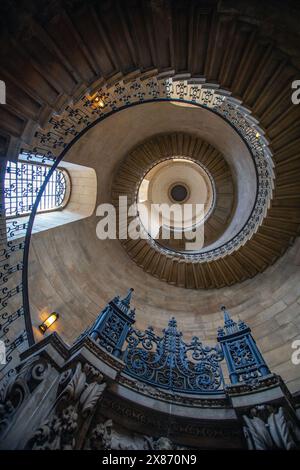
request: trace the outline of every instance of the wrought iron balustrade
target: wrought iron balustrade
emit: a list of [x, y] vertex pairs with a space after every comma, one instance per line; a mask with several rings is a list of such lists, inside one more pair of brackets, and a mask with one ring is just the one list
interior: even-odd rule
[[248, 383], [255, 383], [261, 377], [270, 374], [270, 371], [263, 358], [251, 334], [251, 330], [244, 322], [240, 321], [237, 323], [231, 319], [224, 305], [222, 309], [224, 313], [224, 327], [218, 329], [218, 340], [220, 343], [226, 359], [231, 383], [236, 384], [241, 382]]
[[124, 372], [137, 379], [146, 382], [151, 385], [177, 392], [200, 394], [209, 394], [222, 393], [224, 384], [222, 371], [220, 364], [224, 357], [221, 348], [204, 346], [197, 337], [193, 337], [191, 343], [183, 342], [182, 334], [177, 328], [176, 318], [171, 318], [162, 336], [155, 335], [152, 326], [142, 332], [132, 328], [127, 338], [128, 345], [122, 357], [126, 365]]
[[26, 236], [30, 237], [31, 229], [29, 231], [30, 217], [21, 217], [25, 215], [29, 216], [35, 206], [38, 211], [50, 209], [61, 204], [64, 197], [66, 180], [61, 172], [54, 176], [48, 190], [42, 191], [47, 187], [47, 183], [51, 178], [51, 165], [55, 164], [55, 159], [51, 159], [39, 154], [24, 153], [22, 157], [27, 159], [29, 163], [22, 161], [5, 163], [1, 164], [1, 195], [0, 210], [1, 214], [0, 235], [0, 341], [7, 360], [0, 364], [0, 386], [14, 373], [19, 357], [19, 353], [33, 342], [32, 328], [30, 318], [26, 318], [24, 310], [24, 295], [28, 295], [26, 286], [24, 282], [24, 256], [28, 255], [29, 246], [26, 247]]
[[175, 317], [170, 319], [167, 327], [161, 336], [155, 333], [153, 327], [148, 327], [144, 332], [134, 328], [135, 316], [135, 310], [129, 308], [133, 289], [130, 289], [126, 297], [122, 299], [118, 296], [111, 300], [99, 315], [93, 326], [85, 331], [81, 338], [87, 335], [91, 336], [105, 350], [124, 361], [125, 365], [123, 372], [137, 380], [158, 388], [167, 389], [176, 393], [184, 393], [204, 395], [214, 395], [224, 393], [225, 384], [223, 376], [222, 365], [226, 365], [229, 372], [229, 377], [232, 384], [257, 383], [261, 377], [271, 374], [251, 334], [250, 328], [242, 322], [234, 322], [224, 307], [224, 327], [218, 329], [218, 344], [213, 347], [203, 345], [197, 336], [188, 343], [184, 341], [182, 333], [177, 328], [177, 323]]

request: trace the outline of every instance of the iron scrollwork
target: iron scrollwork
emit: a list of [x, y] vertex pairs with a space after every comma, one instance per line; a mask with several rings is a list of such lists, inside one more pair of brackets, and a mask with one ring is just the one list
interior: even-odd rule
[[128, 345], [124, 353], [123, 359], [126, 365], [124, 372], [133, 377], [158, 387], [178, 392], [200, 394], [210, 394], [223, 393], [223, 377], [220, 364], [224, 356], [219, 347], [212, 347], [204, 346], [197, 337], [192, 338], [191, 343], [185, 343], [182, 338], [182, 333], [178, 330], [175, 318], [171, 318], [167, 328], [163, 330], [164, 335], [162, 337], [155, 334], [151, 326], [143, 332], [132, 328], [127, 338]]
[[23, 307], [21, 307], [11, 314], [8, 313], [10, 312], [6, 312], [0, 315], [1, 324], [0, 325], [0, 339], [1, 339], [7, 334], [9, 330], [9, 326], [14, 322], [24, 315], [24, 311]]
[[[28, 214], [31, 212], [37, 196], [43, 183], [49, 172], [50, 167], [46, 166], [18, 161], [20, 162], [10, 162], [6, 167], [4, 186], [5, 211], [7, 216], [12, 217], [16, 217], [20, 215]], [[53, 209], [60, 207], [64, 199], [66, 191], [66, 179], [62, 170], [56, 170], [51, 177], [40, 201], [38, 211]]]
[[251, 334], [250, 328], [242, 321], [236, 322], [232, 319], [224, 306], [221, 308], [224, 312], [224, 327], [218, 329], [218, 340], [221, 344], [222, 348], [228, 367], [230, 380], [232, 384], [243, 383], [248, 383], [255, 384], [259, 378], [270, 374], [270, 371], [263, 358]]

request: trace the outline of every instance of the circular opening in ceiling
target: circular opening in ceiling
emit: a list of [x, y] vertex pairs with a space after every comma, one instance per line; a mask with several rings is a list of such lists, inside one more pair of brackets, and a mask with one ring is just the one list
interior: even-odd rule
[[185, 241], [195, 230], [203, 232], [204, 223], [212, 212], [215, 204], [215, 189], [213, 179], [202, 164], [189, 158], [176, 156], [159, 161], [146, 172], [139, 186], [136, 199], [139, 219], [143, 228], [151, 239], [158, 240], [160, 244], [166, 248], [170, 248], [178, 250], [185, 250]]
[[183, 203], [188, 197], [189, 193], [188, 189], [185, 184], [180, 183], [173, 184], [170, 188], [169, 191], [171, 199], [176, 203]]

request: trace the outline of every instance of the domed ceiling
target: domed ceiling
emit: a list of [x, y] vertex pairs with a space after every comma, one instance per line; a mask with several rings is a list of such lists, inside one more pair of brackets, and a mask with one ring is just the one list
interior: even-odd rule
[[[136, 210], [141, 227], [148, 233], [148, 242], [155, 247], [154, 239], [157, 239], [157, 245], [168, 248], [171, 254], [173, 248], [174, 254], [185, 251], [186, 242], [195, 238], [193, 231], [204, 235], [203, 244], [201, 239], [201, 247], [191, 247], [191, 251], [195, 252], [216, 240], [224, 231], [233, 211], [234, 199], [234, 184], [228, 164], [222, 155], [210, 145], [198, 138], [185, 134], [176, 133], [158, 136], [147, 141], [132, 151], [121, 165], [113, 183], [113, 202], [118, 207], [119, 197], [126, 196], [129, 206], [136, 203]], [[178, 213], [174, 212], [175, 221], [170, 221], [171, 214], [167, 212], [166, 217], [159, 222], [158, 217], [158, 209], [151, 204], [166, 204], [168, 208], [178, 209]], [[185, 218], [183, 209], [187, 207], [173, 204], [191, 204], [191, 215], [187, 210]], [[151, 221], [151, 208], [154, 212]], [[168, 237], [167, 228], [170, 232], [170, 237]], [[197, 208], [196, 204], [204, 206]], [[166, 231], [165, 236], [162, 229]], [[149, 227], [147, 232], [147, 223]]]

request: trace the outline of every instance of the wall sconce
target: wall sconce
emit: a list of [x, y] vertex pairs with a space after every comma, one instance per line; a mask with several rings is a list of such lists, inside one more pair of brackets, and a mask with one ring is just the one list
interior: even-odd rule
[[103, 108], [105, 107], [105, 103], [102, 97], [97, 93], [93, 94], [95, 95], [89, 96], [88, 95], [88, 99], [92, 102], [92, 107], [95, 108]]
[[52, 324], [59, 318], [59, 314], [55, 312], [52, 312], [49, 317], [40, 325], [39, 326], [40, 331], [44, 334], [45, 333], [47, 329], [49, 329]]

